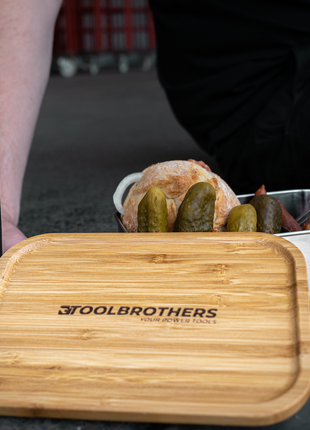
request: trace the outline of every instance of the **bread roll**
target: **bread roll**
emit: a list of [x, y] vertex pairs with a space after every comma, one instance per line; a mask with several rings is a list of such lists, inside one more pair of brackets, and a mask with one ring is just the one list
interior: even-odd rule
[[148, 190], [154, 186], [160, 187], [167, 199], [168, 217], [169, 231], [173, 231], [178, 209], [190, 187], [197, 182], [208, 182], [215, 188], [216, 196], [213, 232], [224, 231], [228, 216], [232, 208], [240, 204], [235, 194], [227, 184], [219, 176], [212, 172], [208, 171], [199, 165], [189, 161], [175, 160], [152, 165], [144, 170], [142, 178], [133, 185], [123, 205], [125, 212], [121, 217], [124, 226], [128, 232], [137, 232], [138, 224], [137, 218], [138, 206], [140, 202]]

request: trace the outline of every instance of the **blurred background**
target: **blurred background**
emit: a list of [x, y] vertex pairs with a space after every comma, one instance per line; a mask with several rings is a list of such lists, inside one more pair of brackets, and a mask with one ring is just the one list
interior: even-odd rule
[[93, 75], [98, 74], [101, 69], [116, 68], [122, 73], [126, 73], [132, 66], [140, 66], [142, 70], [146, 71], [151, 69], [155, 62], [155, 35], [152, 17], [146, 0], [64, 0], [55, 28], [53, 70], [58, 71], [63, 77], [71, 77], [81, 70], [86, 71]]
[[36, 128], [24, 183], [19, 227], [28, 237], [51, 232], [117, 232], [117, 225], [114, 219], [115, 210], [112, 199], [116, 187], [123, 177], [131, 173], [141, 171], [151, 164], [174, 159], [202, 159], [218, 173], [215, 161], [202, 151], [176, 121], [171, 111], [156, 74], [156, 49], [153, 23], [147, 0], [64, 0], [55, 28], [55, 32], [51, 75]]

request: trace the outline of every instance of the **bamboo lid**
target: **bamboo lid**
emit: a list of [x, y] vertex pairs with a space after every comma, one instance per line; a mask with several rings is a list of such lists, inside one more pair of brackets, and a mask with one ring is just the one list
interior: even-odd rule
[[309, 350], [309, 304], [306, 266], [302, 254], [294, 245], [282, 238], [260, 233], [223, 233], [103, 234], [51, 234], [30, 238], [14, 247], [1, 257], [0, 336], [0, 415], [7, 415], [154, 422], [235, 425], [267, 425], [286, 419], [298, 410], [308, 398], [310, 373]]

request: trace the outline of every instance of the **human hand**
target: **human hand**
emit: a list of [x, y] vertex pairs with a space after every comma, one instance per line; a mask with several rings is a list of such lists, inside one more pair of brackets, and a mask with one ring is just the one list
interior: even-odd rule
[[16, 244], [20, 242], [25, 239], [26, 239], [26, 236], [16, 227], [12, 221], [8, 220], [2, 218], [2, 239], [3, 253]]

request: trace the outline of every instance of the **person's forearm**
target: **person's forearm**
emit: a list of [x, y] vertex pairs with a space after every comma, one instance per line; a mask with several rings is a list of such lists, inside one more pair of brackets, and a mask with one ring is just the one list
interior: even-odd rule
[[2, 214], [3, 219], [17, 225], [19, 216], [22, 184], [29, 151], [41, 103], [49, 76], [55, 19], [56, 19], [62, 0], [1, 0], [0, 7], [0, 62], [1, 66], [0, 75], [0, 187], [1, 193], [0, 197]]

